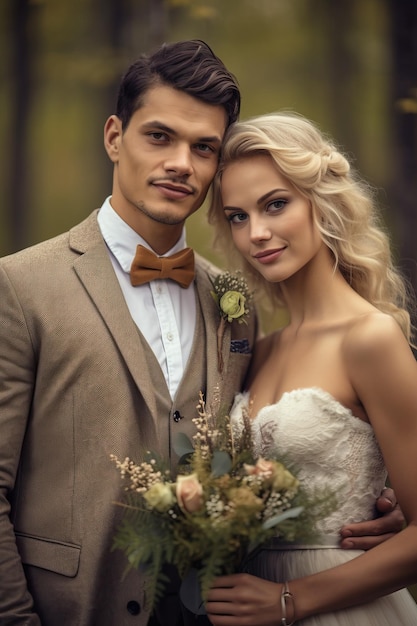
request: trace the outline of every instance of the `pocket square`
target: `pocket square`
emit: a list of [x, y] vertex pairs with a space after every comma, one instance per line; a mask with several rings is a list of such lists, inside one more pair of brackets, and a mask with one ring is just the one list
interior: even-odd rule
[[251, 353], [250, 345], [248, 339], [241, 339], [237, 340], [232, 338], [230, 346], [230, 352], [236, 353], [249, 354]]

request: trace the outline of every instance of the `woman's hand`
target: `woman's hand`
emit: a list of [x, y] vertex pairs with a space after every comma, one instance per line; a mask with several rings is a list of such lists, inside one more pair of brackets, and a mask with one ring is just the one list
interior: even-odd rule
[[[209, 619], [214, 626], [278, 626], [281, 622], [281, 606], [280, 597], [282, 584], [275, 583], [247, 574], [236, 574], [228, 576], [218, 577], [214, 582], [207, 599], [206, 608]], [[288, 619], [289, 623], [293, 617], [289, 615]]]

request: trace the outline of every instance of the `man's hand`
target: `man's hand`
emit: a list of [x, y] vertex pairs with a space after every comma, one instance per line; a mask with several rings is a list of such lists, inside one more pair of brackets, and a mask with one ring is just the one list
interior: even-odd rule
[[372, 520], [364, 522], [350, 524], [342, 527], [341, 532], [341, 547], [345, 549], [354, 549], [367, 550], [372, 548], [390, 538], [402, 529], [405, 523], [404, 517], [398, 504], [393, 490], [389, 488], [385, 488], [376, 502], [377, 517]]

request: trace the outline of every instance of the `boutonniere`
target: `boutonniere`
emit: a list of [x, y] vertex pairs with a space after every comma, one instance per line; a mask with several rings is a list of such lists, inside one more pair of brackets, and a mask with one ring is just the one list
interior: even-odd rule
[[249, 315], [249, 305], [254, 294], [250, 291], [247, 283], [240, 270], [233, 274], [227, 271], [217, 276], [211, 280], [213, 286], [212, 295], [219, 308], [220, 316], [220, 322], [217, 333], [218, 369], [221, 373], [223, 369], [222, 344], [226, 323], [231, 323], [234, 321], [247, 324], [247, 319]]

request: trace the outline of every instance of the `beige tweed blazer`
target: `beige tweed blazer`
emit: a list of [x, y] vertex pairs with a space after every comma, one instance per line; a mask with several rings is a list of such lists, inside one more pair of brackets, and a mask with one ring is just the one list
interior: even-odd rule
[[126, 572], [126, 558], [118, 551], [112, 551], [113, 536], [120, 519], [121, 479], [108, 455], [137, 459], [144, 449], [157, 449], [175, 464], [172, 442], [176, 432], [193, 433], [192, 419], [200, 390], [205, 391], [209, 405], [217, 388], [221, 405], [228, 408], [236, 391], [241, 388], [250, 359], [247, 346], [252, 347], [255, 335], [255, 315], [248, 324], [229, 324], [223, 342], [224, 371], [220, 377], [217, 367], [216, 334], [219, 321], [218, 309], [211, 296], [209, 275], [217, 270], [201, 257], [197, 257], [196, 284], [198, 319], [194, 345], [182, 383], [173, 402], [169, 396], [159, 365], [131, 318], [112, 266], [94, 214], [65, 234], [0, 260], [0, 624], [14, 623], [29, 626], [145, 626], [148, 616], [144, 608], [142, 577], [137, 571]]

